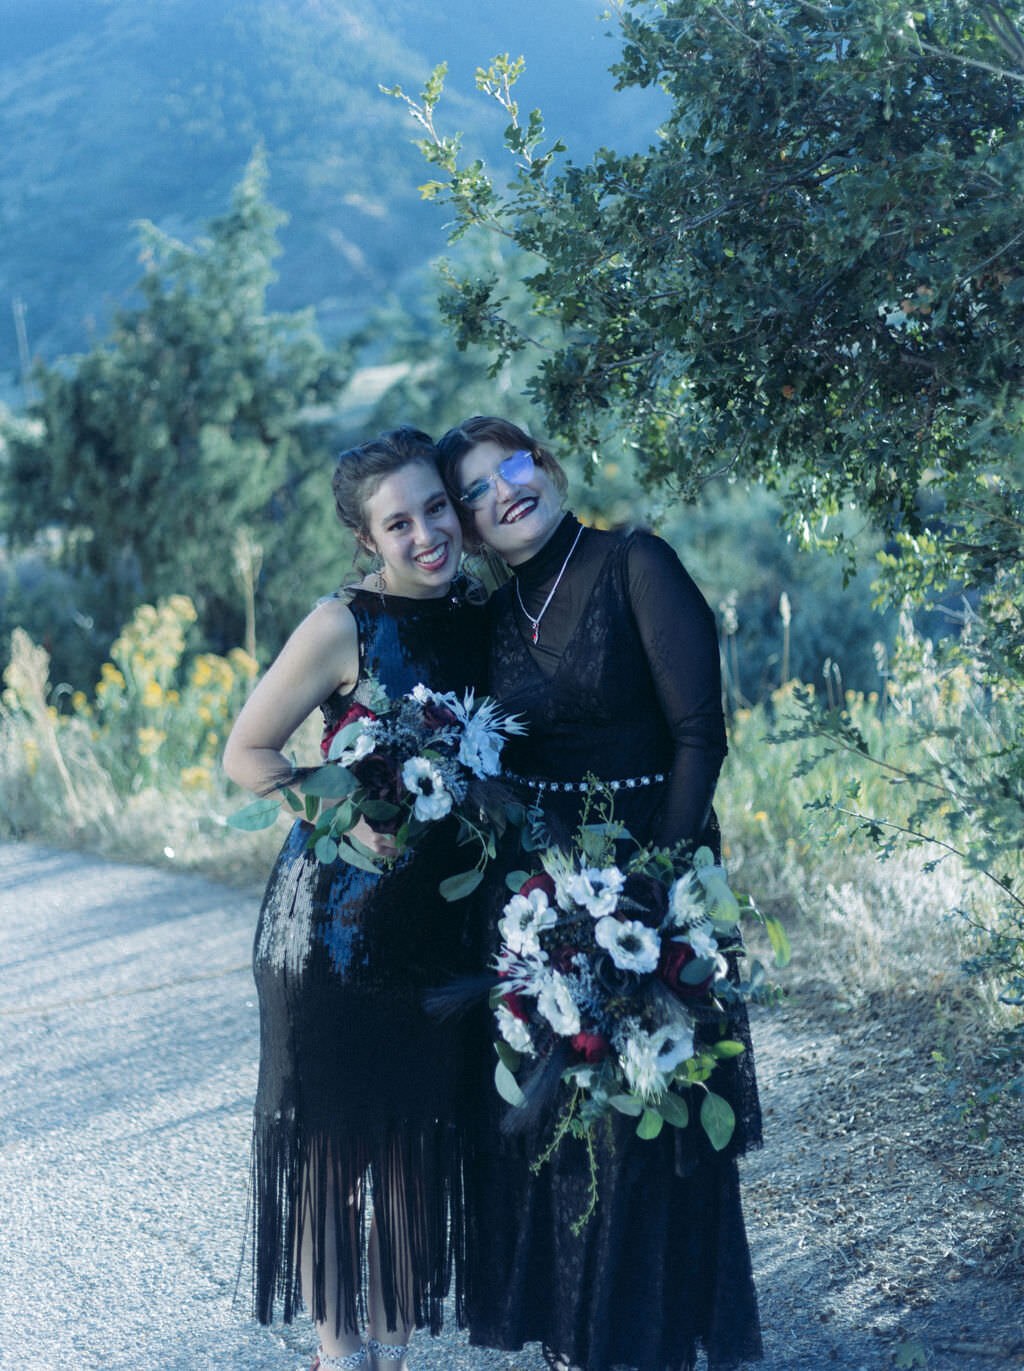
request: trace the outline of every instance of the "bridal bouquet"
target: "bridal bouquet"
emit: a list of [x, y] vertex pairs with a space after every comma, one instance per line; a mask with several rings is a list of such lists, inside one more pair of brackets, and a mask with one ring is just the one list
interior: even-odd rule
[[[364, 870], [379, 871], [374, 855], [350, 833], [361, 817], [376, 831], [394, 835], [398, 856], [414, 846], [434, 823], [453, 815], [459, 822], [458, 842], [479, 844], [476, 866], [442, 881], [441, 892], [449, 901], [467, 896], [480, 882], [487, 859], [495, 855], [495, 835], [504, 830], [507, 818], [506, 791], [499, 781], [500, 754], [507, 736], [525, 731], [515, 716], [504, 714], [488, 696], [477, 700], [470, 689], [461, 699], [453, 692], [439, 693], [421, 684], [393, 703], [377, 694], [377, 710], [356, 702], [323, 740], [324, 765], [298, 769], [283, 791], [288, 804], [315, 824], [306, 844], [321, 863], [330, 864], [340, 858]], [[280, 811], [278, 800], [256, 800], [227, 821], [235, 827], [250, 829], [271, 826]]]
[[[732, 1107], [707, 1084], [717, 1063], [744, 1052], [743, 1044], [727, 1036], [728, 1009], [755, 987], [730, 978], [726, 954], [741, 949], [738, 921], [744, 911], [706, 846], [683, 860], [664, 850], [642, 850], [624, 867], [592, 864], [585, 847], [568, 853], [556, 848], [541, 853], [543, 872], [525, 879], [504, 907], [496, 965], [498, 984], [491, 997], [498, 1034], [495, 1082], [500, 1093], [513, 1107], [505, 1126], [528, 1126], [542, 1118], [560, 1082], [569, 1087], [568, 1099], [548, 1147], [535, 1166], [549, 1159], [566, 1133], [585, 1139], [594, 1168], [591, 1129], [612, 1111], [637, 1118], [637, 1135], [653, 1140], [665, 1126], [687, 1127], [694, 1109], [714, 1149], [724, 1149], [736, 1126]], [[781, 966], [788, 957], [788, 942], [776, 920], [761, 915]], [[604, 856], [614, 858], [614, 847], [606, 844]], [[584, 843], [594, 835], [582, 829]]]

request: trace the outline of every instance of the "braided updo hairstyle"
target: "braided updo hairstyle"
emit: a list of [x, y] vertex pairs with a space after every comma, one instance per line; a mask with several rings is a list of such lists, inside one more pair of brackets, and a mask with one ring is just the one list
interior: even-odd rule
[[429, 435], [411, 426], [400, 426], [339, 454], [332, 481], [337, 516], [344, 525], [352, 530], [362, 545], [368, 546], [368, 533], [365, 506], [385, 478], [412, 462], [439, 467], [440, 453]]

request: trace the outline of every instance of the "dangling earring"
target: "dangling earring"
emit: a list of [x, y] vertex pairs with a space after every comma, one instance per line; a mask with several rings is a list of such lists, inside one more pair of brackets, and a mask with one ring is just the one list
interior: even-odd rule
[[374, 587], [379, 594], [383, 596], [386, 591], [385, 573], [384, 568], [385, 564], [383, 559], [379, 554], [375, 554], [373, 559], [372, 570]]

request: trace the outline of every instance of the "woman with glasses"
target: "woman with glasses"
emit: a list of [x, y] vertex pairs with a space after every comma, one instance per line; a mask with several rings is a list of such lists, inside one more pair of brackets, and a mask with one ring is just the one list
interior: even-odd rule
[[[291, 829], [266, 888], [256, 935], [253, 964], [260, 1004], [260, 1064], [253, 1133], [251, 1217], [254, 1307], [263, 1324], [279, 1312], [287, 1323], [304, 1304], [321, 1337], [314, 1371], [403, 1371], [412, 1326], [439, 1331], [454, 1260], [461, 1259], [461, 1034], [423, 1011], [423, 993], [468, 968], [461, 906], [445, 903], [437, 886], [465, 864], [447, 824], [380, 874], [337, 861], [324, 865], [306, 847], [312, 824], [300, 820]], [[452, 591], [462, 547], [460, 523], [437, 470], [437, 450], [427, 435], [406, 426], [341, 454], [332, 480], [337, 514], [377, 563], [372, 573], [321, 601], [297, 628], [244, 707], [228, 740], [223, 764], [234, 781], [261, 794], [274, 793], [298, 777], [282, 750], [301, 721], [318, 707], [323, 717], [323, 752], [347, 721], [381, 708], [419, 684], [460, 693], [483, 684], [484, 612]], [[394, 855], [394, 838], [360, 820], [352, 834], [379, 857]]]
[[[585, 527], [562, 508], [567, 479], [552, 455], [519, 427], [500, 418], [475, 416], [440, 440], [443, 475], [462, 512], [467, 538], [502, 556], [513, 574], [490, 600], [489, 692], [528, 723], [525, 736], [510, 740], [502, 757], [524, 800], [541, 805], [551, 837], [564, 843], [577, 826], [588, 773], [613, 787], [617, 817], [640, 842], [721, 846], [711, 800], [726, 748], [716, 630], [710, 608], [668, 544], [649, 533], [616, 534]], [[646, 1371], [691, 1371], [702, 1346], [712, 1371], [725, 1371], [761, 1357], [759, 1323], [738, 1188], [735, 1156], [760, 1141], [760, 1119], [750, 1051], [728, 1065], [714, 1088], [733, 1103], [738, 1125], [726, 1150], [716, 1154], [700, 1128], [666, 1129], [654, 1141], [636, 1138], [635, 1121], [617, 1115], [613, 1140], [598, 1129], [598, 1208], [578, 1238], [571, 1223], [587, 1206], [589, 1168], [583, 1143], [568, 1137], [535, 1176], [528, 1165], [551, 1130], [525, 1147], [501, 1137], [494, 1086], [468, 1178], [467, 1311], [473, 1342], [510, 1350], [540, 1340], [552, 1366], [598, 1371], [620, 1366]], [[491, 884], [489, 923], [492, 930], [507, 892]], [[748, 1034], [742, 1012], [730, 1035]]]

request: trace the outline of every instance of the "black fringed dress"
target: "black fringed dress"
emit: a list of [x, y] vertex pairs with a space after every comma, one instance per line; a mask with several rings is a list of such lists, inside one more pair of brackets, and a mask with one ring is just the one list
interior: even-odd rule
[[[296, 823], [277, 860], [265, 893], [255, 939], [254, 972], [259, 998], [261, 1035], [252, 1160], [251, 1239], [254, 1313], [265, 1324], [278, 1312], [289, 1322], [302, 1302], [319, 1323], [330, 1317], [355, 1332], [366, 1318], [364, 1220], [369, 1190], [379, 1231], [385, 1310], [393, 1327], [396, 1313], [437, 1333], [456, 1251], [463, 1239], [459, 1113], [463, 1080], [458, 1031], [423, 1012], [423, 994], [466, 969], [465, 903], [447, 903], [438, 892], [439, 881], [466, 865], [454, 844], [454, 825], [445, 820], [414, 854], [407, 854], [382, 876], [343, 863], [321, 866], [305, 848], [309, 824]], [[484, 642], [483, 610], [451, 600], [386, 597], [360, 590], [350, 600], [359, 638], [359, 682], [350, 696], [333, 695], [322, 707], [328, 731], [355, 701], [367, 704], [374, 682], [395, 698], [422, 682], [433, 689], [463, 691], [482, 682]], [[411, 1255], [411, 1302], [399, 1281], [405, 1247]], [[311, 1288], [301, 1289], [299, 1254], [304, 1248], [312, 1265]]]
[[[492, 1085], [467, 1177], [468, 1249], [467, 1315], [473, 1343], [510, 1350], [536, 1340], [586, 1371], [622, 1366], [647, 1371], [691, 1371], [702, 1347], [712, 1371], [722, 1371], [761, 1357], [760, 1331], [734, 1158], [760, 1139], [760, 1114], [750, 1052], [716, 1069], [711, 1086], [733, 1104], [738, 1124], [728, 1148], [716, 1154], [698, 1124], [663, 1130], [656, 1140], [637, 1139], [634, 1120], [615, 1116], [613, 1139], [597, 1129], [598, 1209], [577, 1239], [570, 1226], [588, 1206], [589, 1170], [583, 1143], [568, 1137], [535, 1176], [528, 1166], [549, 1138], [553, 1119], [536, 1138], [503, 1139], [497, 1123], [502, 1107]], [[582, 781], [588, 772], [616, 783], [616, 815], [637, 839], [667, 844], [686, 839], [718, 849], [718, 828], [710, 805], [725, 746], [714, 616], [668, 544], [646, 533], [622, 536], [585, 528], [533, 642], [529, 615], [538, 615], [581, 526], [568, 514], [548, 543], [491, 601], [490, 693], [526, 719], [528, 733], [507, 743], [502, 760], [523, 779], [523, 798], [540, 801], [554, 839], [564, 841], [578, 824]], [[492, 929], [507, 893], [492, 885], [487, 923]], [[750, 1043], [745, 1011], [740, 1008], [729, 1034]]]

